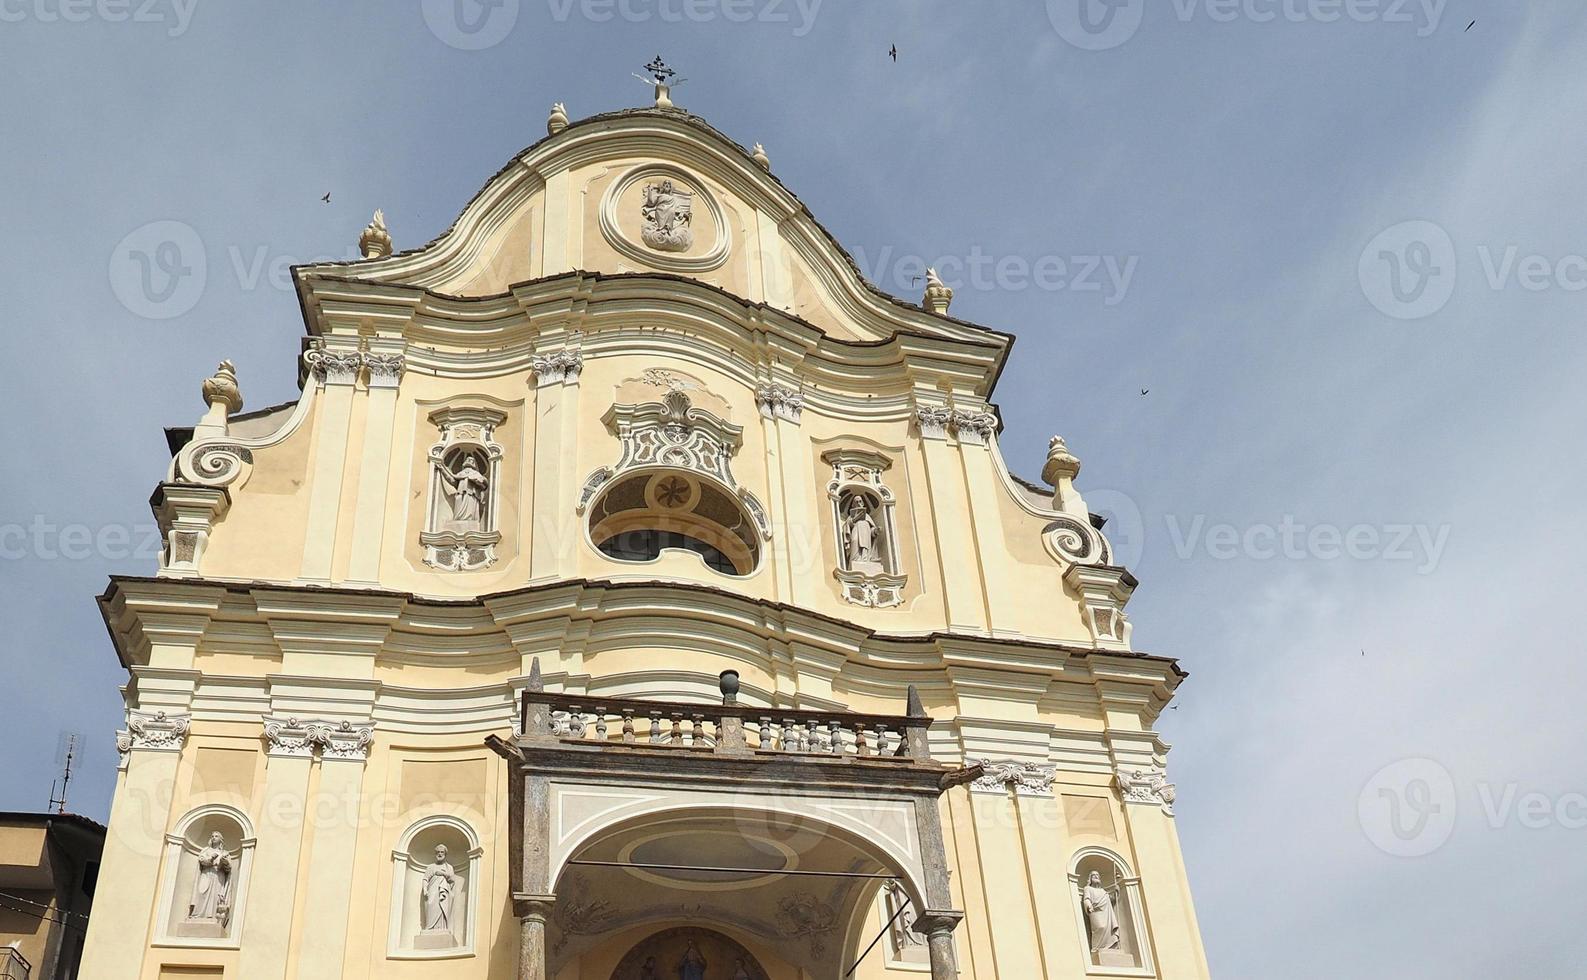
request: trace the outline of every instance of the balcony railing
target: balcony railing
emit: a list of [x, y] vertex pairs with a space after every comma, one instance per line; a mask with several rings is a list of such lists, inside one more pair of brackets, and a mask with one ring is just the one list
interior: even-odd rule
[[31, 971], [31, 965], [14, 946], [0, 947], [0, 980], [29, 980]]
[[648, 749], [746, 754], [778, 754], [924, 762], [930, 759], [926, 733], [931, 724], [911, 687], [909, 715], [899, 716], [757, 707], [736, 702], [736, 678], [723, 677], [724, 704], [716, 705], [550, 693], [538, 689], [533, 679], [522, 700], [521, 730], [527, 737], [542, 736], [575, 743], [622, 745]]

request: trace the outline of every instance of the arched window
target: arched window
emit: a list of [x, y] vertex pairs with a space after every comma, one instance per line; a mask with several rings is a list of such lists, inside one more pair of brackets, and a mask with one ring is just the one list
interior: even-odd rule
[[1118, 976], [1153, 976], [1151, 947], [1146, 928], [1139, 879], [1133, 875], [1122, 857], [1103, 848], [1087, 847], [1077, 852], [1071, 860], [1069, 878], [1081, 937], [1084, 942], [1087, 972]]
[[236, 948], [241, 934], [255, 841], [252, 824], [242, 811], [220, 803], [197, 808], [185, 815], [167, 837], [159, 929], [163, 944], [199, 947]]
[[762, 547], [755, 520], [733, 495], [711, 480], [684, 470], [649, 468], [615, 480], [589, 508], [588, 524], [591, 541], [600, 552], [617, 561], [643, 562], [656, 560], [664, 549], [679, 549], [695, 553], [709, 567], [726, 575], [750, 575], [758, 566]]

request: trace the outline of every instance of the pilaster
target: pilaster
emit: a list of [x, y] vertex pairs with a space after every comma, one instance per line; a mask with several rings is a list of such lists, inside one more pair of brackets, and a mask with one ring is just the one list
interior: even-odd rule
[[391, 465], [394, 448], [392, 439], [400, 383], [405, 369], [404, 342], [400, 340], [379, 339], [370, 341], [370, 348], [363, 358], [368, 371], [367, 406], [359, 471], [348, 574], [350, 583], [371, 586], [378, 583], [381, 551], [384, 540]]
[[950, 630], [984, 634], [988, 632], [985, 594], [980, 575], [980, 562], [973, 530], [962, 518], [971, 508], [961, 465], [953, 458], [954, 450], [947, 441], [952, 412], [943, 405], [917, 402], [915, 416], [927, 477], [927, 485], [942, 581], [942, 593]]
[[355, 338], [341, 336], [322, 340], [304, 356], [314, 382], [322, 385], [310, 471], [311, 486], [300, 578], [306, 582], [329, 583], [331, 579], [350, 429], [354, 388], [364, 363]]

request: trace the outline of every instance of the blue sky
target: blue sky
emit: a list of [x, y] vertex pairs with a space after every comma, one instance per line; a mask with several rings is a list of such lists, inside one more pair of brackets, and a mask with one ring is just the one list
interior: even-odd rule
[[[374, 207], [384, 207], [399, 249], [430, 240], [513, 153], [539, 138], [553, 100], [578, 117], [647, 101], [631, 73], [659, 51], [687, 77], [677, 101], [744, 144], [764, 142], [775, 168], [883, 288], [904, 294], [916, 259], [959, 270], [954, 313], [1020, 336], [999, 390], [1005, 455], [1033, 478], [1054, 432], [1085, 462], [1079, 483], [1143, 582], [1130, 608], [1138, 648], [1179, 658], [1193, 675], [1167, 719], [1180, 830], [1214, 971], [1220, 977], [1574, 976], [1587, 953], [1577, 909], [1587, 867], [1581, 639], [1587, 275], [1584, 225], [1587, 15], [1579, 3], [1362, 0], [1122, 0], [1080, 25], [1078, 0], [997, 4], [811, 0], [541, 0], [224, 4], [206, 0], [0, 0], [1, 336], [10, 355], [0, 397], [14, 443], [0, 477], [0, 614], [6, 626], [0, 809], [44, 805], [62, 731], [86, 738], [72, 805], [102, 818], [112, 782], [121, 672], [92, 601], [111, 573], [149, 573], [147, 497], [167, 463], [161, 427], [197, 421], [200, 383], [223, 356], [236, 361], [250, 407], [293, 399], [301, 317], [281, 269], [323, 256], [347, 257]], [[154, 221], [192, 228], [202, 283], [155, 312], [129, 301], [127, 251]]]

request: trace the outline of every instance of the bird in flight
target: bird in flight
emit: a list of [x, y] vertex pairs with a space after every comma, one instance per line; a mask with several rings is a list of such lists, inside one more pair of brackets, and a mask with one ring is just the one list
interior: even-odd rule
[[889, 53], [892, 60], [896, 63], [898, 59], [898, 52], [896, 45], [892, 45]]
[[1140, 392], [1141, 396], [1145, 396], [1149, 394], [1150, 389], [1146, 388], [1142, 388]]
[[331, 195], [328, 191], [321, 199], [322, 203], [330, 204]]
[[1466, 32], [1470, 31], [1477, 21], [1476, 20], [1472, 20], [1465, 30]]

